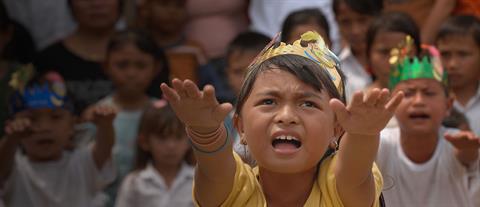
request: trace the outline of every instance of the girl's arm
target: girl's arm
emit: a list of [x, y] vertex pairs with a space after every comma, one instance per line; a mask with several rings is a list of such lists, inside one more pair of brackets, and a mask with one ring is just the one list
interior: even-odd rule
[[469, 131], [462, 131], [455, 134], [445, 134], [445, 139], [451, 143], [455, 148], [455, 156], [464, 166], [469, 167], [473, 162], [478, 162], [480, 143], [480, 138], [473, 133]]
[[196, 201], [201, 206], [220, 206], [222, 202], [226, 199], [232, 188], [236, 167], [232, 151], [232, 144], [227, 137], [227, 132], [222, 122], [232, 108], [232, 105], [227, 103], [219, 104], [215, 97], [214, 87], [210, 86], [206, 86], [201, 92], [191, 80], [181, 81], [175, 78], [172, 82], [173, 89], [165, 84], [161, 84], [162, 91], [181, 121], [185, 123], [197, 161], [194, 190]]
[[0, 186], [2, 186], [9, 176], [12, 170], [13, 164], [14, 166], [14, 161], [15, 153], [19, 145], [22, 138], [27, 137], [30, 132], [31, 123], [29, 119], [25, 118], [17, 118], [6, 125], [5, 128], [6, 136], [0, 140]]
[[116, 111], [114, 108], [106, 106], [95, 106], [93, 109], [93, 122], [95, 123], [97, 130], [96, 136], [96, 140], [92, 150], [93, 158], [95, 162], [97, 169], [101, 169], [107, 161], [111, 158], [112, 150], [115, 140], [113, 121], [116, 115]]
[[364, 96], [362, 92], [355, 93], [351, 103], [346, 108], [339, 100], [332, 100], [330, 103], [336, 114], [337, 120], [346, 132], [345, 136], [341, 139], [338, 155], [338, 162], [336, 163], [335, 174], [337, 185], [337, 190], [345, 206], [371, 206], [375, 200], [375, 184], [372, 172], [372, 168], [378, 149], [380, 132], [386, 125], [393, 115], [396, 108], [403, 98], [403, 93], [398, 93], [391, 99], [389, 98], [390, 94], [387, 89], [373, 89]]
[[434, 42], [435, 37], [441, 24], [449, 17], [454, 8], [456, 4], [456, 0], [436, 0], [430, 13], [425, 22], [423, 27], [421, 31], [421, 36], [422, 43], [429, 44], [433, 44]]

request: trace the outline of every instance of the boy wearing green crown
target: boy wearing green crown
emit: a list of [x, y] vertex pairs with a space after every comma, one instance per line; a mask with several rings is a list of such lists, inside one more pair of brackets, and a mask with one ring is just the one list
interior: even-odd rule
[[478, 150], [480, 146], [479, 138], [472, 133], [444, 128], [441, 124], [443, 119], [449, 114], [453, 101], [447, 90], [447, 76], [441, 65], [438, 52], [434, 47], [426, 46], [422, 48], [428, 53], [422, 57], [409, 57], [408, 52], [411, 45], [411, 40], [407, 38], [407, 43], [400, 48], [392, 50], [390, 61], [391, 65], [390, 86], [394, 93], [403, 92], [405, 96], [396, 111], [395, 115], [400, 126], [396, 128], [384, 129], [381, 134], [380, 145], [376, 161], [382, 173], [385, 182], [383, 191], [386, 203], [388, 207], [421, 206], [434, 206], [465, 207], [474, 206], [468, 192], [469, 181], [468, 176], [477, 169], [478, 161]]

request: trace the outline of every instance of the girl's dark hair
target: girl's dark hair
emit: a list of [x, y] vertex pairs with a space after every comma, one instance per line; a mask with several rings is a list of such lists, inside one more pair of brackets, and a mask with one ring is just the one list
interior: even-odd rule
[[228, 46], [227, 53], [226, 57], [228, 57], [235, 51], [255, 51], [256, 53], [260, 52], [270, 41], [272, 39], [263, 34], [257, 32], [251, 31], [247, 31], [239, 34], [232, 40]]
[[304, 9], [296, 11], [293, 12], [288, 15], [284, 21], [282, 26], [281, 39], [282, 41], [286, 41], [291, 34], [292, 31], [296, 26], [304, 24], [314, 23], [323, 28], [327, 35], [330, 34], [330, 28], [326, 18], [322, 12], [318, 9], [311, 8], [309, 9]]
[[[164, 106], [159, 108], [152, 105], [148, 106], [144, 111], [139, 124], [139, 129], [138, 133], [139, 135], [137, 141], [143, 136], [148, 138], [149, 135], [155, 134], [165, 138], [168, 135], [173, 135], [178, 138], [186, 137], [186, 133], [184, 124], [178, 119], [175, 113], [171, 107], [168, 104]], [[134, 170], [139, 170], [144, 169], [147, 165], [152, 159], [151, 153], [144, 150], [137, 143], [136, 152], [136, 160]]]
[[451, 17], [444, 22], [439, 29], [436, 38], [436, 42], [449, 36], [454, 35], [471, 35], [474, 40], [479, 47], [480, 45], [480, 21], [477, 17], [468, 15], [460, 15]]
[[[262, 73], [274, 69], [279, 69], [290, 73], [302, 81], [316, 90], [321, 91], [325, 89], [331, 98], [336, 98], [345, 103], [345, 95], [339, 93], [334, 83], [330, 78], [328, 71], [310, 59], [297, 55], [289, 54], [281, 55], [270, 58], [261, 63], [250, 68], [246, 76], [237, 100], [235, 114], [240, 116], [243, 105], [250, 94], [257, 77]], [[343, 81], [345, 78], [341, 70], [337, 69]], [[344, 80], [341, 84], [342, 91], [344, 91]]]
[[383, 8], [383, 0], [333, 0], [332, 8], [336, 16], [337, 15], [339, 14], [339, 8], [341, 3], [344, 3], [354, 11], [361, 14], [365, 15], [374, 16], [378, 15], [382, 12]]
[[398, 12], [391, 12], [387, 13], [384, 13], [373, 20], [368, 29], [366, 37], [366, 48], [367, 56], [369, 56], [370, 51], [374, 41], [379, 32], [399, 32], [411, 36], [414, 41], [415, 47], [417, 52], [421, 52], [421, 45], [420, 32], [418, 27], [411, 17], [404, 13]]
[[123, 47], [128, 44], [134, 44], [139, 50], [152, 56], [159, 64], [159, 68], [160, 72], [154, 79], [151, 84], [147, 92], [150, 95], [156, 97], [161, 97], [161, 91], [158, 86], [162, 83], [168, 83], [170, 74], [168, 64], [167, 58], [165, 53], [155, 42], [148, 34], [143, 32], [139, 30], [126, 30], [115, 33], [109, 42], [107, 46], [107, 56], [111, 53]]

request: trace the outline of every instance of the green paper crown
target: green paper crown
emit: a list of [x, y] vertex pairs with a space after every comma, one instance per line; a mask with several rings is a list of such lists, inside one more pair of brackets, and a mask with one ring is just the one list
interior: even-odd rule
[[413, 41], [410, 36], [407, 36], [406, 40], [399, 45], [399, 48], [392, 49], [391, 54], [390, 60], [391, 68], [390, 73], [389, 88], [393, 89], [399, 82], [414, 79], [433, 79], [438, 81], [445, 86], [448, 84], [447, 75], [441, 64], [440, 55], [438, 51], [435, 47], [427, 45], [422, 45], [422, 49], [427, 53], [422, 58], [416, 57], [410, 57], [411, 50], [413, 43]]

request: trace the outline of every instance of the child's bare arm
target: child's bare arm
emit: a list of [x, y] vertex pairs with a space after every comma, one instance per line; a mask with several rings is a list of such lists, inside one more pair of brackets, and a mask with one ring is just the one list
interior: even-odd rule
[[374, 89], [364, 96], [362, 92], [356, 92], [350, 105], [346, 107], [338, 100], [332, 100], [330, 103], [336, 114], [338, 121], [345, 131], [345, 136], [341, 139], [338, 155], [338, 161], [336, 164], [335, 173], [337, 184], [337, 189], [342, 200], [345, 206], [371, 206], [375, 199], [375, 185], [372, 173], [372, 168], [378, 149], [380, 132], [386, 125], [393, 115], [396, 108], [403, 97], [403, 93], [399, 93], [389, 100], [390, 92], [386, 89]]
[[469, 131], [463, 131], [453, 134], [445, 134], [446, 140], [450, 142], [455, 148], [455, 156], [464, 166], [468, 167], [474, 162], [478, 162], [479, 151], [480, 145], [480, 138], [473, 133]]
[[31, 124], [30, 120], [26, 118], [17, 118], [6, 125], [5, 128], [6, 136], [0, 140], [0, 185], [3, 185], [8, 178], [11, 172], [14, 163], [14, 159], [15, 153], [20, 143], [21, 139], [27, 137], [31, 132], [30, 128]]
[[96, 106], [93, 110], [92, 116], [92, 120], [95, 124], [97, 128], [96, 138], [95, 143], [92, 150], [93, 156], [97, 169], [101, 169], [107, 160], [111, 159], [112, 150], [115, 140], [113, 121], [116, 115], [116, 111], [114, 108], [105, 106]]
[[434, 5], [422, 28], [421, 33], [422, 38], [421, 36], [422, 43], [431, 44], [435, 43], [434, 42], [435, 37], [441, 24], [450, 16], [455, 6], [456, 2], [455, 0], [436, 0]]
[[173, 89], [169, 87], [165, 84], [161, 84], [161, 88], [165, 96], [181, 121], [184, 122], [190, 135], [197, 161], [195, 180], [195, 196], [200, 206], [219, 206], [226, 199], [232, 188], [235, 174], [235, 163], [232, 151], [232, 144], [228, 141], [223, 124], [224, 119], [232, 108], [232, 105], [227, 103], [219, 104], [215, 97], [214, 87], [206, 86], [201, 92], [191, 80], [181, 81], [175, 78], [172, 82]]

